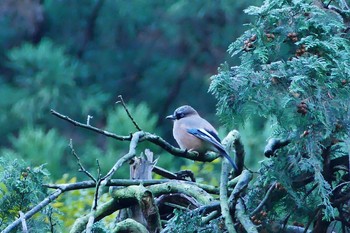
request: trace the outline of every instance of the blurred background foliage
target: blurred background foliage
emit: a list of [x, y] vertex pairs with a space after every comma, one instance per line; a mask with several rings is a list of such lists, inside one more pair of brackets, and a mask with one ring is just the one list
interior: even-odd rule
[[[248, 5], [257, 4], [262, 1], [234, 1], [230, 0], [212, 1], [186, 1], [182, 0], [152, 1], [117, 1], [105, 0], [73, 1], [5, 0], [0, 2], [0, 121], [1, 155], [8, 155], [15, 158], [22, 158], [35, 166], [45, 164], [55, 181], [68, 172], [73, 176], [78, 175], [76, 162], [68, 146], [69, 140], [73, 140], [74, 148], [86, 166], [96, 170], [96, 159], [98, 159], [104, 172], [128, 149], [128, 143], [120, 142], [77, 128], [51, 115], [49, 111], [52, 108], [79, 121], [85, 122], [88, 114], [94, 116], [90, 124], [119, 134], [126, 135], [136, 130], [128, 118], [121, 105], [116, 103], [118, 95], [122, 95], [135, 119], [143, 130], [158, 134], [174, 144], [171, 134], [172, 123], [164, 121], [164, 116], [169, 115], [178, 105], [191, 104], [218, 127], [220, 123], [215, 116], [215, 99], [207, 92], [209, 84], [209, 77], [217, 72], [217, 67], [226, 60], [235, 63], [227, 55], [226, 51], [230, 42], [244, 31], [243, 24], [250, 20], [242, 12]], [[199, 171], [203, 169], [216, 170], [212, 165], [188, 162], [163, 153], [159, 148], [146, 144], [142, 144], [140, 151], [149, 146], [159, 158], [159, 165], [172, 170], [189, 167]], [[249, 146], [248, 151], [257, 154], [260, 145], [266, 138], [249, 137], [249, 131], [253, 126], [249, 125], [243, 136]], [[128, 177], [128, 168], [118, 174], [122, 177]], [[229, 130], [223, 128], [221, 137]]]
[[[93, 174], [97, 174], [96, 158], [105, 174], [115, 161], [128, 151], [128, 142], [116, 141], [71, 125], [51, 115], [50, 108], [81, 122], [86, 122], [87, 116], [92, 114], [91, 125], [125, 136], [136, 131], [121, 105], [116, 103], [118, 95], [122, 95], [132, 115], [143, 130], [158, 134], [176, 146], [171, 134], [172, 124], [163, 120], [178, 106], [189, 103], [218, 128], [222, 138], [231, 129], [222, 127], [215, 113], [215, 100], [208, 90], [211, 76], [217, 73], [217, 68], [225, 61], [237, 63], [226, 51], [230, 43], [247, 29], [243, 25], [251, 20], [242, 11], [250, 5], [259, 5], [263, 0], [237, 0], [195, 1], [177, 0], [155, 1], [142, 0], [132, 1], [90, 0], [82, 1], [71, 0], [1, 0], [0, 8], [0, 157], [8, 159], [0, 165], [1, 174], [8, 170], [18, 180], [22, 179], [23, 166], [38, 167], [45, 172], [45, 182], [67, 182], [86, 179], [78, 170], [77, 164], [68, 145], [71, 138], [75, 150], [86, 168]], [[220, 160], [205, 164], [178, 158], [168, 154], [151, 144], [143, 143], [138, 149], [140, 153], [146, 148], [150, 148], [158, 159], [158, 165], [172, 171], [191, 169], [200, 181], [218, 184]], [[240, 129], [247, 152], [246, 159], [248, 167], [253, 168], [262, 157], [262, 150], [269, 130], [262, 119], [258, 118], [243, 125], [234, 126]], [[55, 203], [62, 212], [80, 212], [92, 198], [86, 199], [91, 193], [64, 196]], [[129, 178], [129, 168], [125, 165], [114, 177]], [[73, 210], [62, 209], [72, 202], [76, 203]], [[1, 183], [2, 194], [10, 188]], [[9, 165], [9, 160], [22, 166]], [[34, 195], [33, 204], [40, 199]], [[51, 210], [47, 210], [47, 216], [52, 216]], [[17, 213], [18, 201], [13, 209]], [[42, 195], [46, 195], [46, 190], [42, 190]]]

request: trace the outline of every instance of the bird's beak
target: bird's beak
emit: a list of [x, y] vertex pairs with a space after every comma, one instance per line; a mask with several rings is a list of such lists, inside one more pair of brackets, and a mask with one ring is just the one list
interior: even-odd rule
[[165, 118], [171, 120], [176, 120], [176, 117], [174, 115], [170, 115]]

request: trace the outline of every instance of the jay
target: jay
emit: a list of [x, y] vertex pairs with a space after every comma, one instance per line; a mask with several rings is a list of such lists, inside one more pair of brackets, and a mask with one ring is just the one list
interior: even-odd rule
[[173, 131], [173, 135], [180, 148], [190, 151], [195, 151], [200, 154], [204, 154], [209, 151], [215, 152], [226, 158], [230, 163], [236, 172], [238, 171], [237, 165], [235, 163], [226, 151], [222, 144], [217, 132], [213, 126], [206, 120], [201, 117], [195, 109], [188, 105], [184, 105], [176, 109], [172, 115], [167, 116], [166, 119], [174, 120]]

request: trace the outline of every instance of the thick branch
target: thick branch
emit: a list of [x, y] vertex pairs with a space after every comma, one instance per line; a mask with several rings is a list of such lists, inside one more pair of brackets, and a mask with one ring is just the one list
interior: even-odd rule
[[116, 233], [131, 232], [145, 233], [149, 233], [149, 232], [146, 227], [134, 220], [129, 218], [130, 219], [127, 219], [117, 223], [116, 227], [113, 229], [112, 233]]
[[238, 170], [237, 172], [236, 170], [234, 175], [237, 176], [243, 171], [244, 166], [244, 162], [245, 152], [244, 147], [241, 141], [239, 132], [236, 130], [231, 130], [227, 135], [222, 141], [222, 143], [225, 147], [228, 152], [235, 152], [235, 162], [237, 166]]
[[271, 138], [268, 142], [268, 143], [265, 147], [264, 151], [264, 155], [267, 157], [269, 157], [273, 156], [273, 155], [276, 150], [281, 148], [287, 145], [292, 141], [288, 140], [282, 140], [274, 138]]
[[229, 169], [229, 165], [227, 160], [226, 159], [222, 161], [222, 167], [220, 181], [220, 203], [223, 219], [224, 217], [226, 227], [229, 233], [234, 233], [236, 232], [234, 226], [231, 215], [230, 214], [228, 202], [228, 193], [227, 195], [228, 190], [227, 183], [228, 183]]
[[[143, 186], [147, 186], [169, 182], [172, 181], [167, 179], [153, 180], [140, 180], [118, 179], [113, 179], [109, 181], [108, 181], [105, 186], [111, 187], [112, 186], [125, 186], [138, 185], [142, 184]], [[88, 181], [83, 181], [74, 183], [62, 184], [45, 184], [44, 186], [48, 188], [59, 189], [66, 191], [69, 191], [82, 189], [93, 188], [96, 186], [95, 182], [94, 182], [90, 180]], [[188, 184], [197, 186], [202, 189], [209, 193], [214, 194], [219, 194], [219, 189], [215, 186], [198, 183], [193, 182], [189, 181], [181, 181]]]
[[253, 233], [258, 233], [258, 231], [256, 227], [252, 222], [249, 217], [249, 216], [248, 212], [247, 214], [242, 199], [240, 199], [237, 201], [236, 210], [236, 216], [239, 221], [242, 225], [246, 232]]

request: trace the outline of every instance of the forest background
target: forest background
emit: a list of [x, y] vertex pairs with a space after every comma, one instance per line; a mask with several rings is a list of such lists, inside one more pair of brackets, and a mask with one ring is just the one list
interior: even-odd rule
[[[229, 129], [224, 128], [216, 115], [216, 100], [208, 91], [211, 76], [216, 74], [221, 63], [228, 61], [232, 64], [238, 63], [238, 58], [232, 59], [227, 52], [229, 44], [247, 29], [243, 25], [252, 19], [242, 11], [250, 5], [259, 5], [262, 1], [225, 0], [217, 1], [190, 1], [182, 0], [150, 1], [146, 0], [128, 1], [96, 0], [78, 1], [28, 0], [24, 1], [2, 0], [0, 4], [0, 72], [0, 171], [6, 171], [14, 177], [26, 174], [27, 170], [39, 168], [46, 182], [65, 182], [83, 179], [84, 175], [78, 172], [78, 166], [69, 146], [70, 141], [87, 170], [97, 173], [96, 160], [98, 160], [102, 173], [106, 173], [117, 158], [128, 151], [128, 143], [120, 143], [102, 136], [73, 127], [50, 114], [50, 109], [56, 110], [72, 118], [85, 122], [89, 114], [94, 117], [90, 121], [91, 125], [122, 135], [128, 135], [135, 128], [120, 104], [116, 104], [121, 94], [132, 115], [144, 130], [161, 136], [172, 144], [176, 145], [171, 132], [172, 124], [164, 119], [179, 105], [190, 104], [219, 129], [222, 138]], [[139, 147], [153, 149], [159, 165], [171, 171], [191, 169], [201, 181], [215, 185], [219, 183], [220, 159], [210, 163], [194, 162], [169, 155], [154, 145], [144, 144]], [[264, 130], [264, 121], [256, 120], [248, 123], [241, 134], [246, 147], [246, 163], [248, 167], [258, 166], [258, 161], [263, 158], [262, 151], [268, 137], [262, 133], [257, 137], [248, 137], [257, 130]], [[90, 194], [78, 193], [72, 197], [59, 201], [66, 205], [59, 210], [73, 214], [88, 208], [91, 203], [85, 196]], [[129, 178], [129, 168], [125, 165], [115, 174], [116, 178]], [[28, 205], [39, 200], [28, 200]], [[69, 207], [74, 199], [75, 207]], [[68, 226], [73, 222], [64, 222]], [[14, 204], [9, 209], [18, 207]]]
[[[147, 148], [153, 152], [158, 166], [172, 172], [189, 169], [196, 179], [189, 190], [198, 190], [186, 195], [202, 200], [201, 205], [195, 204], [197, 210], [210, 207], [211, 213], [193, 212], [186, 203], [182, 203], [186, 213], [171, 210], [163, 216], [164, 206], [152, 208], [161, 215], [162, 223], [158, 217], [155, 225], [146, 223], [142, 226], [155, 233], [164, 226], [164, 231], [200, 232], [246, 232], [279, 232], [283, 230], [295, 232], [323, 232], [333, 229], [349, 232], [349, 139], [350, 125], [349, 102], [350, 46], [349, 37], [350, 7], [346, 1], [279, 0], [253, 1], [111, 1], [107, 0], [73, 1], [4, 0], [0, 4], [0, 138], [0, 229], [7, 232], [18, 227], [20, 213], [25, 211], [30, 229], [54, 232], [81, 232], [85, 227], [90, 233], [94, 221], [98, 219], [97, 201], [103, 203], [109, 198], [118, 202], [127, 196], [117, 194], [125, 190], [141, 190], [143, 186], [130, 186], [101, 195], [105, 191], [100, 185], [103, 179], [108, 185], [109, 175], [101, 178], [101, 174], [115, 174], [113, 178], [130, 178], [129, 166], [115, 167], [125, 162], [123, 155], [136, 156]], [[172, 148], [157, 136], [145, 139], [149, 133], [137, 132], [141, 129], [159, 136], [176, 145], [171, 133], [172, 124], [164, 119], [177, 107], [186, 104], [191, 105], [217, 127], [222, 138], [231, 130], [232, 145], [226, 141], [227, 148], [236, 155], [236, 162], [244, 171], [234, 179], [229, 174], [226, 160], [212, 160], [217, 157], [200, 157], [211, 163], [194, 162], [179, 158], [194, 155]], [[69, 184], [86, 179], [87, 174], [96, 190], [80, 188], [63, 195]], [[105, 231], [111, 228], [119, 209], [115, 209], [112, 214], [93, 226]], [[29, 218], [30, 209], [35, 209], [42, 200], [49, 200], [39, 215]], [[106, 137], [106, 131], [126, 136], [117, 141]], [[162, 192], [149, 185], [145, 190], [159, 198]], [[86, 123], [85, 128], [96, 127], [94, 132], [77, 127], [78, 122]], [[186, 183], [166, 181], [166, 185], [181, 187]], [[87, 225], [84, 221], [86, 212], [91, 214]], [[215, 196], [203, 195], [201, 187]], [[143, 141], [133, 153], [133, 144]], [[161, 182], [159, 173], [152, 182]], [[255, 16], [253, 20], [242, 12]]]
[[[259, 1], [117, 1], [74, 1], [18, 1], [6, 0], [0, 2], [0, 95], [1, 155], [25, 160], [33, 166], [45, 165], [54, 180], [61, 178], [66, 172], [70, 176], [78, 176], [76, 162], [70, 153], [69, 140], [72, 139], [74, 146], [87, 168], [96, 166], [95, 159], [99, 159], [102, 170], [107, 171], [118, 155], [127, 150], [128, 146], [88, 132], [83, 133], [78, 129], [57, 119], [50, 114], [50, 109], [54, 109], [75, 119], [85, 121], [88, 115], [94, 116], [90, 122], [95, 126], [123, 135], [131, 132], [133, 127], [121, 105], [116, 103], [119, 95], [122, 95], [136, 121], [140, 123], [145, 131], [157, 133], [176, 146], [171, 133], [172, 124], [164, 120], [165, 116], [171, 114], [176, 107], [186, 104], [191, 105], [216, 126], [220, 128], [220, 121], [215, 115], [215, 99], [208, 92], [211, 76], [215, 74], [221, 63], [230, 60], [230, 64], [235, 64], [226, 52], [230, 42], [244, 31], [243, 24], [249, 22], [248, 16], [242, 13], [248, 5], [255, 4]], [[183, 159], [165, 155], [160, 157], [159, 164], [170, 170], [194, 164]], [[252, 139], [244, 138], [252, 151], [267, 139], [263, 137]], [[120, 176], [128, 178], [128, 172], [122, 170]], [[255, 157], [250, 164], [255, 164], [259, 157]], [[199, 163], [194, 166], [204, 166]]]

